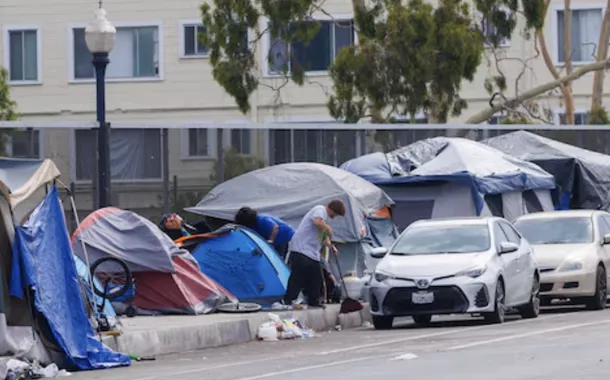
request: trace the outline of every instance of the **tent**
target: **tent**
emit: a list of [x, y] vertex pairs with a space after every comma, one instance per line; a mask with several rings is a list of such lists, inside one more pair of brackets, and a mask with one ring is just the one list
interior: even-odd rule
[[[62, 234], [67, 235], [64, 216], [59, 201], [59, 195], [53, 184], [57, 182], [60, 172], [51, 160], [35, 160], [0, 158], [0, 220], [1, 268], [0, 272], [2, 289], [0, 293], [0, 355], [13, 355], [46, 363], [57, 360], [59, 365], [64, 364], [74, 369], [88, 369], [129, 364], [129, 359], [120, 355], [116, 356], [106, 347], [95, 339], [84, 309], [85, 303], [81, 296], [78, 278], [72, 271], [76, 271], [71, 251], [62, 246]], [[40, 278], [30, 270], [39, 266], [45, 269], [39, 273], [46, 279]], [[64, 312], [66, 318], [56, 318], [54, 311]], [[78, 332], [78, 337], [64, 335], [66, 331]], [[57, 291], [61, 293], [56, 297], [45, 297]], [[52, 309], [45, 301], [53, 300]]]
[[[72, 237], [72, 248], [77, 256], [84, 260], [83, 244], [86, 248], [91, 263], [103, 257], [113, 257], [123, 260], [133, 273], [135, 292], [133, 303], [139, 314], [203, 314], [215, 311], [218, 305], [227, 299], [235, 299], [232, 295], [200, 271], [196, 261], [187, 250], [181, 249], [151, 221], [133, 212], [112, 207], [107, 207], [94, 212], [84, 219]], [[100, 267], [101, 272], [105, 269], [103, 263]]]
[[486, 144], [505, 153], [523, 160], [535, 163], [554, 176], [561, 194], [559, 207], [563, 209], [573, 208], [586, 209], [602, 209], [606, 210], [610, 208], [610, 156], [570, 145], [525, 131], [517, 131], [482, 141]]
[[467, 139], [457, 138], [436, 137], [419, 141], [389, 153], [374, 153], [353, 159], [343, 164], [341, 168], [357, 175], [381, 187], [396, 203], [394, 207], [394, 220], [401, 231], [417, 219], [466, 216], [491, 215], [502, 216], [511, 220], [527, 212], [553, 210], [550, 192], [555, 186], [554, 178], [536, 165], [514, 158], [487, 146]]
[[[326, 203], [333, 199], [341, 199], [345, 203], [347, 212], [345, 217], [339, 217], [328, 221], [333, 230], [333, 237], [341, 252], [340, 257], [342, 269], [353, 271], [360, 275], [368, 268], [375, 265], [368, 254], [371, 247], [376, 245], [380, 240], [393, 241], [397, 236], [395, 228], [372, 229], [370, 223], [385, 218], [392, 227], [390, 209], [394, 202], [381, 189], [357, 176], [343, 170], [331, 166], [314, 163], [288, 163], [255, 170], [229, 180], [213, 188], [196, 206], [185, 209], [186, 211], [228, 222], [232, 221], [236, 212], [243, 206], [247, 206], [282, 219], [296, 229], [303, 217], [312, 207]], [[376, 232], [389, 234], [381, 238], [372, 236]]]
[[191, 252], [198, 262], [202, 272], [225, 288], [243, 302], [253, 302], [265, 306], [269, 306], [282, 299], [285, 294], [290, 271], [273, 247], [256, 233], [244, 227], [233, 225], [227, 225], [210, 234], [196, 235], [179, 240], [181, 245], [191, 247]]

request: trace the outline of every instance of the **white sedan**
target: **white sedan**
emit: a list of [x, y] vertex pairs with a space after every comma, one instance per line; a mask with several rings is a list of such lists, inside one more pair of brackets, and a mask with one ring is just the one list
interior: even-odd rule
[[395, 317], [410, 316], [419, 324], [430, 323], [432, 315], [462, 313], [481, 315], [490, 323], [503, 323], [507, 308], [518, 307], [524, 318], [537, 318], [540, 309], [539, 288], [539, 273], [528, 242], [522, 238], [512, 225], [504, 219], [494, 217], [482, 218], [468, 218], [437, 220], [420, 220], [410, 225], [398, 238], [388, 251], [378, 248], [372, 253], [372, 257], [383, 258], [378, 264], [371, 281], [369, 300], [375, 329], [391, 329]]
[[529, 214], [520, 218], [515, 222], [515, 226], [533, 246], [535, 256], [540, 268], [541, 278], [541, 300], [543, 304], [549, 305], [553, 299], [569, 299], [574, 302], [586, 304], [590, 309], [598, 310], [605, 308], [608, 291], [608, 279], [610, 260], [610, 214], [602, 211], [588, 210], [570, 210]]

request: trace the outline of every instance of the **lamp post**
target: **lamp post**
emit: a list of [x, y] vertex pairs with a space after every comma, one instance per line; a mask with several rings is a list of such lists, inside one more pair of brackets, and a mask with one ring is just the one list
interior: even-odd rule
[[115, 44], [116, 36], [116, 29], [106, 18], [106, 12], [101, 6], [100, 1], [100, 7], [95, 13], [95, 19], [85, 28], [85, 38], [86, 44], [93, 57], [92, 62], [95, 69], [97, 104], [96, 102], [97, 120], [99, 124], [98, 135], [98, 150], [97, 154], [98, 158], [98, 207], [102, 208], [110, 205], [110, 167], [109, 148], [110, 126], [106, 121], [105, 86], [105, 76], [106, 68], [109, 62], [109, 54], [112, 50]]

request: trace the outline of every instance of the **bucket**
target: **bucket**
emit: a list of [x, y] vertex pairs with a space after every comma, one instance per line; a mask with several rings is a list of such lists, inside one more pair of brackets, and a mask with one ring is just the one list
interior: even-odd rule
[[355, 276], [350, 276], [344, 278], [345, 285], [347, 293], [347, 295], [343, 295], [355, 299], [360, 299], [361, 297], [362, 290], [366, 281], [366, 278], [359, 278]]

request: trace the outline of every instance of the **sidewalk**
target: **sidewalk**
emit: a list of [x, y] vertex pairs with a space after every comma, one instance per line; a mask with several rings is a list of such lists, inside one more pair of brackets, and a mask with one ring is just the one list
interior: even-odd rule
[[[116, 337], [107, 336], [103, 338], [103, 342], [115, 351], [143, 356], [172, 354], [248, 342], [256, 339], [256, 335], [259, 325], [268, 320], [268, 312], [261, 311], [253, 314], [227, 314], [221, 313], [197, 316], [168, 316], [123, 318], [123, 335]], [[370, 321], [370, 315], [367, 304], [361, 314], [357, 312], [346, 315], [339, 315], [339, 305], [328, 305], [325, 310], [321, 309], [273, 312], [284, 318], [293, 317], [301, 321], [304, 325], [317, 331], [326, 331], [340, 324], [343, 329], [358, 327], [362, 325], [364, 321]]]

